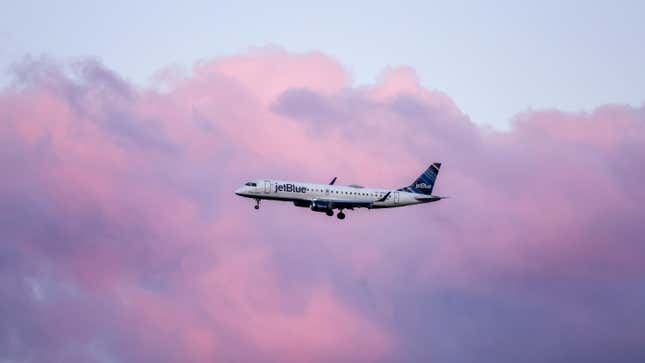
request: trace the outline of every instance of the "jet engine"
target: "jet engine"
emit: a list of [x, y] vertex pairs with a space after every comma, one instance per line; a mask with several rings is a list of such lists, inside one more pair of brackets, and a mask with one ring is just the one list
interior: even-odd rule
[[324, 212], [326, 213], [332, 211], [332, 206], [330, 201], [321, 201], [315, 200], [311, 202], [311, 210], [317, 212]]

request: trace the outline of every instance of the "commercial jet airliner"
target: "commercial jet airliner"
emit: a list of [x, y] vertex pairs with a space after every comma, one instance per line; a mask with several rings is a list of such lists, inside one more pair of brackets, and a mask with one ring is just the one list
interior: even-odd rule
[[328, 184], [317, 184], [276, 180], [264, 179], [249, 181], [235, 191], [235, 194], [256, 200], [255, 210], [259, 208], [262, 199], [294, 202], [295, 206], [308, 208], [316, 212], [324, 212], [329, 216], [333, 216], [333, 210], [338, 208], [337, 219], [345, 219], [344, 209], [365, 208], [371, 209], [380, 208], [391, 208], [438, 201], [445, 198], [431, 194], [437, 178], [441, 163], [434, 163], [409, 186], [394, 190], [375, 188], [367, 188], [356, 185], [341, 186], [335, 185], [336, 177]]

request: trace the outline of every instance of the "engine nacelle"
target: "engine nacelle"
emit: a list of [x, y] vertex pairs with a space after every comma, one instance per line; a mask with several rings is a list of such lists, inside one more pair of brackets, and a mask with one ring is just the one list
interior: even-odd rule
[[330, 201], [319, 201], [315, 200], [311, 202], [311, 210], [317, 212], [327, 212], [333, 209]]
[[310, 205], [313, 204], [309, 201], [294, 201], [293, 204], [298, 207], [304, 207], [308, 208], [312, 206]]

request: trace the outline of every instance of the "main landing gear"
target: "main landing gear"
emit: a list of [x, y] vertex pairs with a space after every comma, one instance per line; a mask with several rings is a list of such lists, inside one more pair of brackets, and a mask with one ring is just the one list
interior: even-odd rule
[[[341, 220], [343, 220], [346, 216], [341, 209], [337, 214], [337, 218]], [[325, 212], [327, 216], [333, 216], [334, 214], [333, 210], [330, 209]]]
[[256, 206], [255, 204], [254, 209], [258, 210], [260, 207], [260, 199], [256, 199]]

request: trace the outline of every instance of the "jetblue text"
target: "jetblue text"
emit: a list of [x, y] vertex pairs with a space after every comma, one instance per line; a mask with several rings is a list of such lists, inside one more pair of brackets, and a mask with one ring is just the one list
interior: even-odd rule
[[301, 193], [306, 193], [306, 188], [303, 186], [298, 186], [294, 184], [288, 183], [286, 184], [276, 184], [275, 187], [275, 192], [282, 191], [286, 192]]

